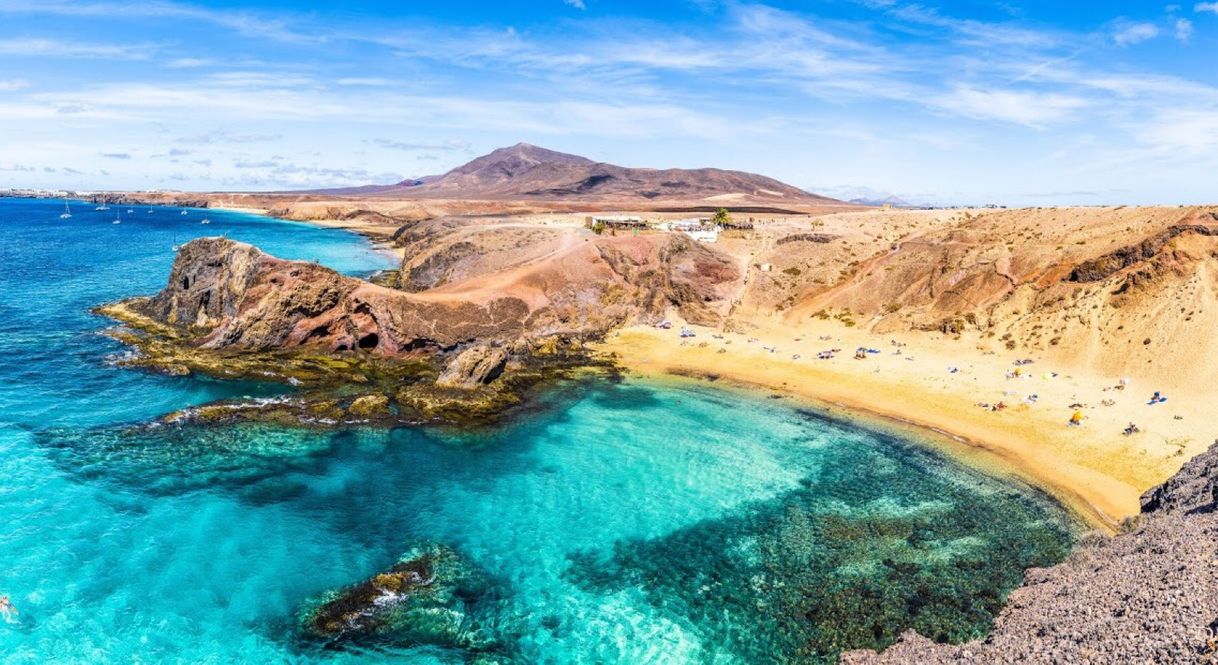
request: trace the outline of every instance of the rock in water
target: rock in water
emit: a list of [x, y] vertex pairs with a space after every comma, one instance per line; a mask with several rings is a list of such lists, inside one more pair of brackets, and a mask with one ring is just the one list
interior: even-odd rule
[[381, 642], [405, 647], [431, 645], [464, 649], [473, 652], [495, 651], [496, 644], [481, 627], [480, 615], [486, 610], [474, 607], [486, 601], [490, 586], [485, 576], [450, 548], [442, 545], [430, 545], [415, 549], [404, 556], [391, 568], [353, 586], [327, 593], [320, 599], [310, 602], [300, 614], [300, 629], [307, 638], [333, 644], [348, 642]]

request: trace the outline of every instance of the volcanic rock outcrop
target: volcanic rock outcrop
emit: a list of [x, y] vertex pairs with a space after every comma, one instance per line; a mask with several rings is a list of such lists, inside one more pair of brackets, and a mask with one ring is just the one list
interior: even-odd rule
[[[447, 270], [461, 279], [438, 288], [412, 293], [348, 277], [314, 263], [278, 259], [244, 243], [221, 238], [197, 239], [181, 248], [165, 289], [150, 298], [135, 298], [100, 310], [145, 332], [142, 338], [122, 338], [145, 351], [145, 365], [180, 373], [195, 371], [269, 378], [279, 374], [296, 383], [321, 375], [332, 385], [346, 370], [355, 382], [366, 383], [375, 372], [391, 393], [406, 361], [446, 363], [435, 383], [440, 388], [474, 389], [490, 383], [538, 352], [553, 358], [572, 344], [627, 323], [658, 320], [671, 308], [678, 308], [689, 321], [718, 322], [741, 275], [735, 262], [683, 236], [606, 237], [559, 245], [543, 255], [525, 253], [527, 259], [477, 266], [472, 272]], [[262, 353], [269, 362], [257, 362]]]
[[195, 333], [197, 344], [206, 349], [236, 348], [258, 351], [311, 347], [330, 352], [362, 351], [385, 356], [406, 354], [425, 347], [447, 348], [472, 339], [512, 337], [521, 333], [531, 310], [519, 299], [508, 296], [461, 300], [426, 300], [348, 277], [314, 263], [277, 259], [249, 245], [222, 238], [204, 238], [184, 245], [174, 264], [167, 287], [151, 299], [134, 303], [132, 308], [160, 322]]
[[486, 576], [452, 549], [442, 545], [430, 545], [417, 548], [404, 556], [390, 568], [350, 587], [330, 592], [306, 604], [298, 617], [303, 637], [336, 646], [346, 643], [383, 643], [398, 646], [435, 646], [460, 649], [474, 654], [498, 651], [499, 646], [490, 635], [493, 603], [488, 595], [492, 588]]
[[881, 654], [865, 651], [844, 654], [841, 662], [857, 665], [868, 663], [1218, 663], [1218, 445], [1217, 441], [1210, 449], [1188, 462], [1175, 476], [1142, 496], [1142, 513], [1129, 522], [1126, 532], [1112, 538], [1087, 537], [1065, 562], [1052, 568], [1028, 570], [1024, 585], [1011, 594], [989, 637], [961, 645], [937, 645], [911, 631]]

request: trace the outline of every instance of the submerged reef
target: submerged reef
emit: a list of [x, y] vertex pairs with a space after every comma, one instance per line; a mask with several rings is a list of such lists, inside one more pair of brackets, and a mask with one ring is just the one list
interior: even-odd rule
[[476, 663], [501, 662], [499, 656], [506, 657], [505, 647], [493, 636], [495, 588], [486, 575], [452, 549], [439, 543], [416, 546], [390, 568], [352, 586], [328, 592], [306, 603], [297, 619], [303, 640], [318, 642], [329, 648], [341, 648], [346, 644], [362, 646], [379, 645], [398, 647], [434, 646], [459, 649], [477, 656]]
[[596, 552], [575, 553], [569, 573], [577, 583], [602, 593], [640, 587], [651, 602], [682, 617], [703, 640], [730, 650], [743, 662], [831, 663], [846, 649], [887, 647], [911, 626], [941, 641], [960, 642], [982, 636], [1027, 567], [1052, 565], [1066, 556], [1072, 543], [1071, 520], [1049, 500], [980, 476], [910, 444], [889, 440], [895, 453], [846, 445], [830, 452], [822, 467], [799, 488], [773, 499], [745, 506], [729, 516], [704, 521], [658, 538], [619, 542], [607, 558]]
[[1023, 586], [1012, 593], [1008, 604], [996, 620], [993, 632], [983, 639], [956, 646], [937, 644], [938, 636], [919, 627], [904, 634], [899, 643], [878, 654], [870, 651], [848, 653], [843, 663], [1051, 663], [1074, 662], [1109, 663], [1218, 663], [1218, 444], [1189, 461], [1175, 476], [1142, 496], [1142, 513], [1124, 524], [1124, 532], [1114, 537], [1088, 536], [1064, 563], [1053, 568], [1028, 570]]

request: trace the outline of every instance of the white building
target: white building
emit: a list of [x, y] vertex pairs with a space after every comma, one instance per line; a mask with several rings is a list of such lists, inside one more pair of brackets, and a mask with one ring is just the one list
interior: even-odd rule
[[716, 243], [720, 230], [717, 226], [703, 229], [689, 229], [682, 232], [696, 241], [707, 243]]

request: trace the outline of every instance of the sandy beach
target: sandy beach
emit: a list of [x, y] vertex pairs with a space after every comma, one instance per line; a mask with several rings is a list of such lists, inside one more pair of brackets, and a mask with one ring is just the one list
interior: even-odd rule
[[[1130, 378], [1125, 389], [1116, 389], [1122, 377], [1100, 376], [1074, 368], [1040, 362], [1017, 366], [1013, 362], [1027, 358], [1010, 353], [988, 355], [971, 347], [966, 340], [934, 339], [919, 334], [871, 334], [831, 322], [812, 322], [798, 332], [778, 328], [737, 335], [691, 326], [698, 336], [682, 340], [678, 324], [669, 330], [637, 325], [614, 333], [598, 348], [615, 355], [624, 367], [644, 375], [707, 377], [765, 389], [862, 414], [872, 414], [944, 435], [948, 451], [983, 465], [995, 463], [1053, 494], [1097, 527], [1113, 531], [1122, 519], [1138, 512], [1140, 493], [1167, 478], [1214, 439], [1204, 416], [1204, 401]], [[1146, 403], [1155, 389], [1170, 395], [1169, 401], [1151, 406]], [[1078, 427], [1067, 423], [1078, 410], [1086, 417]], [[842, 349], [831, 359], [817, 359], [819, 351]], [[1123, 431], [1133, 421], [1141, 431], [1127, 437]], [[879, 351], [854, 359], [859, 346]]]
[[[612, 332], [597, 348], [615, 355], [623, 368], [649, 376], [711, 377], [750, 389], [771, 391], [835, 410], [848, 417], [876, 417], [903, 428], [911, 428], [953, 456], [997, 472], [1009, 472], [1050, 493], [1098, 528], [1114, 532], [1122, 519], [1138, 513], [1140, 494], [1174, 474], [1186, 460], [1203, 451], [1216, 438], [1206, 419], [1205, 387], [1192, 372], [1175, 376], [1162, 370], [1171, 363], [1149, 363], [1144, 374], [1114, 372], [1103, 368], [1123, 365], [1117, 359], [1063, 344], [1043, 353], [1030, 349], [1005, 350], [998, 341], [974, 333], [952, 336], [931, 332], [875, 332], [845, 324], [837, 318], [767, 315], [754, 306], [742, 320], [749, 333], [729, 333], [708, 327], [690, 326], [698, 336], [682, 340], [679, 317], [668, 330], [639, 325]], [[355, 231], [384, 246], [393, 229], [381, 222], [354, 220], [309, 220], [303, 223]], [[573, 218], [543, 216], [520, 220], [523, 227], [577, 226]], [[1147, 403], [1156, 390], [1170, 398], [1155, 406]], [[1084, 417], [1077, 427], [1068, 423], [1077, 411]], [[819, 352], [837, 350], [830, 359], [818, 359]], [[875, 351], [854, 359], [858, 347]], [[1123, 434], [1129, 424], [1137, 424], [1138, 433]], [[502, 283], [502, 273], [494, 273], [495, 284]]]

